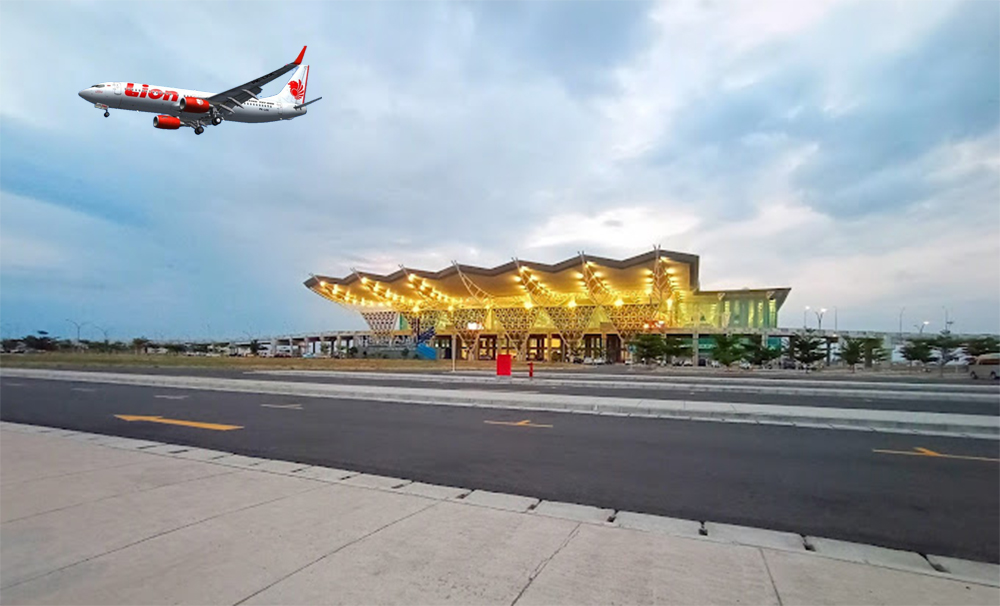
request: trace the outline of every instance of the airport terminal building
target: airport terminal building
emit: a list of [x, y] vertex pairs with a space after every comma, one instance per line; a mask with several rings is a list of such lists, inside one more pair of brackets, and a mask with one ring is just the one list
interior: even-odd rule
[[658, 332], [698, 337], [699, 332], [725, 331], [756, 333], [778, 327], [778, 313], [789, 292], [790, 288], [764, 288], [702, 292], [699, 287], [699, 258], [695, 255], [657, 249], [623, 260], [581, 254], [552, 265], [517, 259], [492, 269], [458, 264], [433, 272], [403, 267], [387, 276], [356, 270], [344, 277], [314, 276], [305, 282], [306, 287], [330, 301], [358, 312], [372, 330], [367, 345], [409, 343], [429, 357], [449, 358], [454, 350], [460, 358], [493, 359], [500, 353], [510, 353], [520, 360], [558, 361], [582, 357], [600, 357], [620, 362], [627, 343], [639, 332]]

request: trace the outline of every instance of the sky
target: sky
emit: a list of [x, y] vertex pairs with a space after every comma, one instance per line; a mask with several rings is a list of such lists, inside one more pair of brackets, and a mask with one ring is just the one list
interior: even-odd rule
[[[792, 287], [779, 324], [800, 327], [805, 306], [828, 309], [823, 325], [842, 329], [895, 330], [929, 320], [928, 331], [941, 330], [947, 312], [957, 332], [1000, 332], [1000, 3], [990, 1], [746, 2], [235, 2], [5, 2], [0, 3], [0, 331], [6, 337], [40, 330], [75, 337], [73, 322], [85, 322], [83, 338], [229, 338], [364, 327], [361, 318], [311, 293], [301, 284], [312, 274], [342, 276], [358, 270], [441, 269], [452, 262], [490, 267], [517, 258], [554, 263], [579, 253], [625, 258], [653, 247], [701, 255], [701, 288]], [[306, 43], [310, 98], [323, 96], [303, 118], [268, 125], [224, 124], [196, 137], [190, 129], [156, 131], [149, 114], [113, 110], [108, 119], [76, 94], [93, 83], [120, 80], [213, 91], [246, 82], [291, 61]], [[285, 78], [266, 86], [264, 94], [278, 93]]]

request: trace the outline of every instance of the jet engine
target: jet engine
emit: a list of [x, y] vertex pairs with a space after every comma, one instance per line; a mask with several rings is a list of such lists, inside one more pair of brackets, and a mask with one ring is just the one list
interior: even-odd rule
[[154, 117], [154, 127], [160, 129], [179, 129], [181, 125], [181, 120], [177, 117], [165, 115], [159, 115]]
[[193, 97], [185, 97], [180, 99], [179, 106], [180, 111], [191, 113], [206, 113], [210, 111], [211, 107], [210, 103], [204, 99]]

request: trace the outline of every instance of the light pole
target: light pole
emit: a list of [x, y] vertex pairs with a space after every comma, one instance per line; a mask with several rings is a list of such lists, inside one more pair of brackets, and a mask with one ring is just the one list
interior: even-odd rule
[[77, 322], [68, 318], [66, 321], [72, 324], [76, 327], [76, 344], [78, 348], [80, 344], [80, 334], [81, 328], [90, 323], [87, 321], [81, 322]]
[[834, 311], [835, 329], [835, 333], [838, 333], [839, 331], [838, 315], [838, 311], [837, 307], [833, 307]]
[[809, 306], [805, 306], [803, 313], [803, 328], [806, 329], [807, 327], [807, 312], [812, 308]]
[[93, 326], [104, 335], [104, 343], [107, 344], [109, 343], [109, 338], [110, 328], [107, 328], [96, 325]]
[[900, 338], [902, 337], [903, 317], [904, 312], [906, 308], [905, 309], [905, 306], [900, 308], [899, 317], [899, 329], [898, 333]]
[[818, 330], [822, 330], [822, 322], [823, 316], [827, 310], [826, 308], [822, 308], [819, 310], [814, 312], [818, 320]]
[[943, 333], [950, 333], [950, 325], [954, 323], [953, 321], [949, 319], [949, 310], [945, 307], [941, 307], [944, 311], [944, 328]]
[[918, 334], [922, 334], [924, 330], [924, 328], [930, 324], [930, 322], [929, 321], [925, 321], [920, 324], [915, 324], [914, 327], [919, 329], [918, 330]]

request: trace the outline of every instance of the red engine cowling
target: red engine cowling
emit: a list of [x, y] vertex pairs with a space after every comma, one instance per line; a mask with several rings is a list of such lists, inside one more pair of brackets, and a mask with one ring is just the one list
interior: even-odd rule
[[179, 106], [180, 111], [191, 113], [206, 113], [210, 111], [211, 106], [209, 102], [204, 99], [193, 97], [185, 97], [180, 99]]
[[180, 118], [166, 115], [159, 115], [154, 117], [154, 127], [160, 129], [179, 129], [181, 125]]

